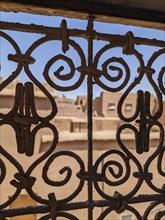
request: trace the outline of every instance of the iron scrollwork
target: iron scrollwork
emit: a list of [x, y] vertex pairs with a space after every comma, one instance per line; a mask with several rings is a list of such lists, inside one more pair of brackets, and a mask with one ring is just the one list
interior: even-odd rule
[[[48, 150], [31, 164], [26, 170], [14, 157], [0, 145], [0, 154], [13, 164], [17, 171], [14, 175], [14, 179], [10, 183], [16, 190], [9, 200], [0, 205], [0, 214], [2, 219], [9, 217], [26, 214], [39, 213], [46, 213], [40, 220], [50, 219], [55, 220], [58, 216], [69, 219], [79, 219], [72, 214], [68, 213], [69, 210], [88, 209], [88, 219], [93, 219], [92, 209], [96, 207], [105, 207], [98, 220], [104, 219], [107, 215], [114, 211], [121, 213], [127, 210], [134, 214], [136, 218], [146, 220], [154, 207], [165, 202], [165, 188], [163, 184], [160, 188], [154, 184], [153, 178], [153, 174], [150, 170], [150, 166], [153, 161], [157, 159], [157, 169], [160, 176], [165, 177], [165, 173], [162, 168], [163, 160], [163, 155], [165, 151], [164, 140], [164, 128], [158, 120], [163, 113], [163, 97], [165, 93], [163, 78], [165, 74], [165, 66], [160, 69], [156, 83], [153, 77], [156, 72], [153, 66], [154, 62], [165, 52], [164, 48], [165, 42], [156, 40], [137, 38], [130, 31], [124, 36], [108, 34], [102, 34], [95, 31], [93, 27], [93, 18], [89, 18], [88, 25], [86, 30], [72, 30], [67, 28], [67, 22], [63, 20], [60, 28], [55, 28], [52, 33], [47, 28], [36, 26], [35, 30], [45, 35], [31, 45], [23, 55], [21, 50], [13, 38], [3, 31], [0, 32], [0, 36], [9, 42], [16, 52], [8, 55], [8, 60], [16, 63], [17, 67], [8, 78], [1, 83], [0, 90], [2, 91], [24, 71], [29, 79], [25, 84], [19, 83], [16, 86], [14, 105], [10, 112], [4, 114], [0, 113], [0, 125], [8, 125], [12, 127], [16, 135], [17, 147], [18, 154], [24, 154], [28, 157], [32, 157], [35, 151], [34, 147], [36, 135], [39, 130], [43, 128], [49, 128], [53, 134], [53, 140]], [[77, 89], [83, 82], [87, 75], [88, 99], [88, 166], [87, 171], [83, 161], [77, 154], [71, 151], [67, 151], [55, 152], [58, 141], [58, 132], [55, 126], [50, 122], [56, 115], [58, 110], [54, 99], [49, 92], [34, 75], [30, 67], [37, 61], [33, 56], [33, 52], [43, 44], [52, 41], [62, 41], [62, 53], [54, 56], [46, 63], [42, 74], [47, 83], [53, 88], [60, 91], [71, 91]], [[92, 102], [93, 84], [97, 84], [101, 88], [110, 92], [118, 92], [124, 89], [125, 90], [118, 104], [118, 116], [125, 124], [121, 125], [117, 130], [116, 137], [120, 150], [113, 149], [106, 152], [97, 159], [94, 164], [92, 154]], [[79, 182], [77, 189], [74, 189], [72, 194], [61, 200], [56, 197], [55, 193], [50, 193], [46, 199], [41, 196], [36, 194], [33, 188], [36, 183], [36, 178], [31, 174], [43, 161], [42, 178], [47, 185], [59, 187], [66, 185], [74, 174], [66, 162], [65, 166], [59, 170], [59, 173], [64, 176], [62, 180], [52, 180], [48, 173], [49, 168], [56, 159], [65, 156], [70, 157], [75, 160], [80, 169], [75, 175]], [[154, 90], [156, 95], [158, 106], [154, 114], [151, 113], [150, 106], [151, 93], [138, 90], [134, 115], [126, 117], [122, 111], [124, 102], [131, 92], [142, 80], [145, 75]], [[123, 142], [121, 136], [125, 129], [129, 129], [134, 134], [135, 138], [136, 154], [142, 154], [146, 152], [150, 152], [150, 133], [153, 126], [157, 126], [160, 134], [158, 145], [153, 153], [148, 157], [143, 166], [139, 161]], [[42, 117], [38, 115], [35, 105], [35, 93], [32, 85], [36, 85], [50, 101], [52, 109], [49, 115]], [[19, 195], [24, 188], [30, 196], [41, 205], [36, 207], [27, 207], [11, 210], [7, 208]], [[134, 178], [136, 183], [128, 193], [114, 192], [112, 194], [105, 192], [100, 188], [99, 184], [103, 183], [111, 187], [119, 186], [127, 183], [129, 178]], [[145, 44], [161, 48], [151, 56], [146, 66], [145, 66], [142, 54], [134, 47], [138, 44], [145, 45]], [[135, 58], [139, 64], [137, 71], [138, 76], [134, 78], [132, 83], [130, 83], [131, 70], [123, 56], [131, 56]], [[54, 71], [54, 75], [56, 79], [62, 82], [61, 85], [51, 79], [50, 74], [50, 70], [59, 60], [65, 62], [71, 71], [63, 75], [64, 66], [61, 66]], [[88, 182], [88, 200], [80, 202], [71, 202], [82, 190], [85, 182]], [[147, 196], [145, 195], [135, 196], [144, 182], [156, 193]], [[97, 39], [107, 41], [107, 45], [103, 47], [93, 56], [93, 41]], [[152, 202], [146, 210], [142, 214], [130, 205], [142, 202]], [[6, 176], [7, 168], [4, 161], [0, 157], [0, 183], [3, 183]], [[74, 37], [86, 38], [88, 45], [88, 55], [83, 51], [83, 47], [73, 40]], [[80, 65], [76, 65], [73, 59], [66, 54], [72, 48], [80, 59]], [[111, 56], [111, 50], [120, 48], [122, 52], [122, 57]], [[93, 188], [104, 200], [95, 201], [93, 198]], [[2, 21], [2, 29], [11, 30], [11, 25]], [[19, 30], [28, 32], [28, 25], [19, 24]], [[114, 159], [106, 160], [107, 157], [116, 155], [124, 162], [122, 163]], [[160, 219], [165, 215], [164, 210], [156, 214], [154, 219]], [[107, 53], [107, 58], [100, 67], [101, 56]], [[72, 85], [67, 84], [76, 75], [78, 77]], [[135, 165], [137, 171], [132, 173], [131, 162]], [[17, 31], [18, 24], [13, 24], [12, 28]], [[29, 32], [33, 30], [34, 25], [29, 26]], [[101, 163], [104, 163], [100, 172], [99, 167]], [[113, 71], [117, 71], [117, 75], [113, 76]], [[131, 122], [136, 121], [136, 126]], [[63, 81], [66, 81], [65, 87]], [[119, 81], [118, 85], [114, 84]]]

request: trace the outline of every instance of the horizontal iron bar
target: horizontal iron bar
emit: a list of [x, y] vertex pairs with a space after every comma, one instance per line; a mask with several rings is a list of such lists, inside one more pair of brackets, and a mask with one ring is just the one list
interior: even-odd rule
[[[4, 22], [2, 20], [0, 27], [0, 29], [4, 30], [8, 30], [24, 32], [49, 35], [49, 36], [56, 37], [62, 38], [61, 37], [61, 28], [49, 27], [44, 26], [40, 25], [31, 24], [27, 25], [27, 24]], [[127, 36], [121, 35], [117, 35], [109, 34], [99, 33], [94, 30], [93, 31], [89, 33], [89, 32], [85, 30], [73, 29], [67, 29], [69, 36], [74, 37], [81, 37], [86, 39], [90, 37], [92, 37], [95, 39], [99, 40], [103, 40], [112, 42], [125, 43], [127, 40]], [[165, 41], [158, 40], [154, 39], [151, 39], [136, 37], [133, 38], [133, 43], [137, 45], [141, 44], [142, 45], [154, 46], [161, 47], [165, 47]]]
[[[56, 212], [64, 211], [75, 210], [88, 208], [90, 205], [92, 208], [97, 207], [103, 207], [110, 206], [115, 208], [115, 203], [116, 201], [113, 197], [112, 200], [96, 200], [89, 204], [87, 201], [79, 202], [64, 204], [57, 204], [56, 210], [58, 211]], [[50, 206], [48, 205], [42, 205], [38, 206], [30, 206], [21, 208], [9, 209], [5, 209], [0, 212], [0, 217], [10, 217], [24, 215], [33, 214], [46, 213], [50, 212]], [[160, 194], [153, 194], [151, 195], [138, 195], [140, 196], [130, 198], [127, 200], [125, 201], [129, 204], [132, 204], [144, 202], [159, 201], [163, 203], [165, 202], [165, 198], [164, 195]]]

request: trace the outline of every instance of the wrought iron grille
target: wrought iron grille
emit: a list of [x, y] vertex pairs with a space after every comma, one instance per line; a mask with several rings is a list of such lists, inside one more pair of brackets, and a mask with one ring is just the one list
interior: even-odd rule
[[[25, 154], [27, 159], [33, 155], [35, 138], [38, 131], [43, 128], [48, 128], [52, 130], [54, 138], [49, 149], [41, 156], [37, 159], [25, 170], [23, 165], [18, 162], [3, 146], [0, 146], [0, 154], [12, 163], [18, 171], [14, 175], [15, 179], [11, 180], [10, 184], [16, 189], [12, 196], [6, 202], [0, 205], [0, 219], [6, 219], [16, 216], [41, 213], [45, 215], [39, 218], [40, 220], [49, 219], [55, 220], [58, 216], [69, 219], [79, 219], [68, 211], [83, 209], [88, 209], [88, 217], [85, 219], [93, 219], [93, 210], [97, 207], [102, 207], [102, 212], [97, 219], [100, 220], [105, 218], [112, 212], [121, 213], [127, 210], [135, 215], [135, 219], [139, 219], [147, 220], [152, 210], [160, 204], [165, 204], [165, 184], [162, 182], [160, 187], [153, 183], [154, 178], [153, 173], [149, 171], [150, 166], [155, 159], [157, 165], [156, 169], [160, 176], [165, 177], [165, 173], [163, 170], [163, 155], [165, 150], [164, 139], [164, 129], [159, 120], [163, 113], [163, 97], [165, 94], [164, 80], [165, 72], [165, 68], [162, 62], [162, 67], [159, 73], [154, 69], [153, 64], [165, 51], [165, 42], [160, 40], [135, 37], [131, 31], [124, 35], [117, 35], [100, 33], [94, 30], [94, 25], [93, 18], [90, 16], [86, 30], [74, 29], [68, 29], [66, 20], [62, 20], [61, 27], [57, 28], [46, 27], [37, 25], [27, 25], [15, 23], [2, 22], [0, 36], [9, 42], [16, 52], [8, 55], [8, 60], [17, 63], [16, 70], [6, 79], [0, 84], [0, 91], [4, 90], [13, 81], [17, 78], [23, 68], [30, 81], [24, 84], [20, 83], [16, 85], [14, 106], [9, 113], [0, 115], [0, 125], [8, 125], [12, 127], [15, 133], [17, 145], [17, 150], [20, 155]], [[63, 54], [56, 55], [48, 61], [43, 71], [44, 78], [51, 87], [59, 91], [69, 91], [77, 89], [83, 82], [85, 77], [87, 77], [87, 95], [88, 139], [88, 160], [86, 169], [83, 160], [75, 153], [71, 151], [60, 151], [56, 152], [56, 146], [58, 142], [58, 131], [51, 121], [55, 116], [58, 110], [54, 99], [46, 88], [31, 71], [30, 66], [36, 62], [32, 55], [35, 50], [43, 44], [52, 41], [61, 41]], [[104, 90], [114, 93], [125, 90], [121, 97], [117, 107], [118, 115], [123, 122], [116, 132], [116, 141], [121, 149], [112, 149], [107, 151], [94, 162], [93, 157], [93, 126], [92, 122], [93, 98], [93, 85], [96, 84]], [[68, 183], [72, 175], [72, 170], [65, 160], [65, 166], [60, 170], [61, 174], [65, 173], [66, 175], [64, 179], [60, 181], [53, 181], [49, 178], [48, 173], [49, 168], [53, 161], [62, 156], [67, 156], [75, 159], [80, 169], [76, 174], [79, 184], [72, 194], [62, 200], [58, 200], [55, 193], [50, 193], [46, 199], [37, 194], [33, 191], [33, 187], [36, 183], [36, 178], [32, 174], [33, 170], [38, 167], [40, 163], [44, 161], [44, 166], [42, 172], [42, 177], [47, 185], [56, 186], [60, 187]], [[144, 92], [143, 88], [137, 92], [136, 106], [136, 110], [133, 116], [127, 118], [122, 111], [124, 101], [131, 92], [134, 87], [141, 83], [145, 75], [155, 92], [157, 101], [157, 109], [153, 115], [150, 109], [150, 91]], [[125, 129], [129, 129], [135, 134], [135, 143], [136, 153], [140, 155], [150, 151], [149, 145], [150, 139], [150, 133], [153, 126], [156, 126], [159, 131], [159, 142], [153, 153], [146, 159], [143, 166], [141, 163], [125, 145], [121, 137], [122, 133]], [[101, 57], [105, 52], [114, 48], [121, 48], [124, 55], [129, 56], [134, 56], [139, 63], [138, 71], [138, 76], [134, 78], [133, 82], [128, 85], [131, 73], [130, 68], [122, 57], [107, 57], [100, 68], [99, 63]], [[13, 38], [3, 30], [8, 30], [42, 34], [42, 37], [31, 45], [24, 54]], [[34, 100], [34, 93], [33, 84], [39, 88], [51, 102], [52, 110], [48, 116], [44, 117], [40, 117], [37, 113]], [[67, 82], [77, 73], [79, 77], [70, 87], [65, 84], [60, 85], [51, 79], [49, 72], [52, 65], [59, 60], [66, 62], [70, 68], [70, 72], [66, 74], [60, 74], [63, 69], [61, 66], [55, 73], [55, 77], [59, 80]], [[13, 209], [7, 207], [16, 199], [23, 189], [39, 204], [39, 205]], [[129, 192], [125, 195], [118, 191], [107, 193], [101, 189], [99, 183], [105, 183], [110, 186], [118, 186], [124, 184], [131, 178], [137, 179], [136, 183]], [[144, 45], [157, 48], [156, 52], [152, 54], [147, 63], [144, 62], [142, 54], [134, 47], [137, 45]], [[72, 58], [65, 55], [69, 48], [73, 48], [78, 55], [81, 61], [81, 65], [76, 67]], [[87, 183], [87, 193], [88, 197], [87, 201], [72, 202], [72, 200], [78, 196], [84, 187], [84, 183]], [[7, 168], [4, 161], [0, 158], [0, 183], [2, 184], [6, 176]], [[148, 195], [144, 194], [138, 196], [138, 191], [145, 182], [152, 189], [153, 193]], [[99, 172], [98, 166], [110, 155], [117, 155], [123, 160], [123, 164], [115, 160], [110, 160], [105, 163]], [[104, 40], [108, 43], [104, 46], [94, 56], [94, 41]], [[74, 37], [84, 38], [88, 44], [88, 50], [86, 55], [82, 46], [74, 41]], [[143, 215], [133, 205], [138, 203], [148, 203], [147, 207], [143, 209]], [[165, 211], [161, 210], [156, 213], [154, 219], [162, 219], [165, 215]], [[93, 197], [93, 189], [103, 198], [96, 201]], [[125, 73], [118, 67], [110, 64], [114, 62], [119, 63], [124, 67]], [[124, 75], [124, 80], [120, 85], [113, 87], [114, 83], [119, 81]], [[131, 173], [131, 163], [136, 164], [136, 172]], [[119, 72], [116, 76], [109, 74], [108, 69]], [[113, 180], [107, 177], [107, 169], [113, 178]], [[153, 74], [159, 74], [155, 82]], [[111, 167], [115, 166], [118, 170], [117, 172]], [[107, 84], [102, 80], [103, 76], [106, 80]], [[125, 175], [122, 174], [125, 168]], [[131, 123], [135, 120], [135, 124]]]

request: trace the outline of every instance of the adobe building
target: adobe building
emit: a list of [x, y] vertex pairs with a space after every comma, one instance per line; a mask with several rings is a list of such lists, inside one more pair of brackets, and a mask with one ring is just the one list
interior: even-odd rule
[[76, 101], [75, 100], [75, 105], [76, 105], [78, 109], [82, 110], [84, 112], [88, 111], [87, 110], [87, 96], [78, 95]]
[[[118, 117], [117, 108], [119, 101], [123, 94], [124, 93], [117, 93], [101, 92], [100, 96], [95, 98], [93, 102], [94, 107], [93, 107], [96, 112], [97, 112], [99, 116], [106, 117]], [[136, 108], [136, 104], [137, 94], [135, 93], [130, 93], [123, 104], [123, 115], [124, 113], [125, 117], [128, 117], [134, 114]], [[156, 104], [154, 95], [153, 97], [152, 95], [150, 100], [151, 106], [150, 104], [151, 110], [152, 113], [155, 108], [155, 104]]]
[[[94, 130], [114, 130], [116, 129], [123, 123], [121, 119], [119, 118], [117, 110], [119, 101], [124, 93], [111, 93], [103, 91], [104, 92], [101, 92], [99, 97], [94, 98], [93, 103], [93, 124]], [[131, 116], [135, 114], [137, 102], [136, 104], [137, 97], [137, 93], [130, 93], [127, 97], [123, 103], [122, 110], [122, 112], [126, 118]], [[77, 99], [75, 103], [78, 108], [79, 109], [83, 110], [85, 113], [87, 110], [87, 100], [85, 96], [77, 96]], [[151, 95], [150, 100], [150, 111], [154, 116], [155, 110], [156, 112], [158, 106], [156, 97], [153, 95]], [[159, 121], [164, 127], [165, 125], [165, 100], [163, 100], [163, 112], [160, 118], [159, 117]], [[135, 125], [137, 123], [133, 122], [131, 122]]]

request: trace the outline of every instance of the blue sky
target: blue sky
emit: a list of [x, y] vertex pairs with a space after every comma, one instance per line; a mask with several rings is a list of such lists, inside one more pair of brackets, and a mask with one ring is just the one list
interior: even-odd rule
[[[96, 31], [104, 33], [125, 35], [129, 31], [133, 32], [134, 36], [148, 38], [152, 39], [165, 40], [165, 32], [160, 30], [156, 30], [152, 29], [133, 26], [105, 23], [99, 22], [95, 22], [94, 27]], [[34, 51], [33, 56], [36, 60], [35, 64], [31, 65], [31, 70], [36, 78], [42, 82], [46, 82], [42, 74], [45, 66], [48, 61], [55, 55], [64, 53], [61, 50], [61, 41], [52, 41], [45, 44], [38, 48]], [[1, 20], [3, 21], [24, 23], [25, 24], [32, 24], [30, 23], [41, 25], [53, 27], [60, 27], [61, 20], [65, 19], [61, 17], [47, 16], [43, 16], [21, 13], [7, 13], [1, 12]], [[127, 56], [122, 54], [122, 48], [118, 48], [106, 52], [100, 59], [98, 67], [99, 69], [105, 61], [111, 57], [122, 57], [126, 61], [130, 68], [131, 72], [131, 76], [128, 87], [137, 75], [138, 62], [134, 56]], [[8, 53], [14, 53], [13, 48], [5, 40], [1, 39], [1, 74], [6, 78], [15, 70], [16, 64], [13, 62], [7, 60]], [[36, 40], [44, 36], [40, 34], [33, 34], [9, 31], [5, 31], [6, 33], [10, 34], [20, 47], [23, 54], [27, 50], [30, 45]], [[73, 28], [80, 29], [86, 29], [87, 21], [85, 20], [71, 19], [65, 18], [67, 20], [67, 27], [71, 29]], [[160, 48], [145, 46], [137, 46], [136, 49], [143, 54], [143, 57], [146, 63], [153, 53], [153, 52], [158, 50]], [[59, 94], [64, 94], [69, 97], [75, 98], [79, 94], [86, 94], [86, 79], [83, 84], [76, 91], [66, 92], [61, 92], [55, 91]], [[155, 81], [157, 78], [158, 74], [160, 70], [165, 64], [165, 58], [163, 54], [156, 61], [153, 67], [158, 71], [155, 74]], [[74, 61], [76, 67], [80, 65], [80, 59], [77, 53], [70, 47], [69, 51], [65, 54], [69, 57]], [[138, 86], [132, 91], [135, 92], [141, 88], [155, 93], [145, 77], [139, 86]], [[83, 49], [86, 55], [87, 53], [87, 41], [79, 38], [70, 38], [75, 40]], [[94, 41], [94, 55], [108, 42], [99, 41]], [[69, 69], [64, 62], [59, 62], [55, 65], [53, 65], [51, 69], [52, 73], [63, 63], [65, 68], [61, 74], [65, 74]], [[23, 70], [17, 80], [24, 81], [29, 80]], [[94, 88], [94, 96], [98, 96], [102, 90], [99, 86], [95, 85]], [[76, 81], [79, 74], [77, 72], [71, 81], [65, 85], [71, 85]], [[112, 87], [119, 85], [115, 83]], [[123, 77], [119, 83], [122, 83]], [[114, 75], [118, 73], [113, 72]], [[61, 82], [57, 80], [58, 83], [62, 83]], [[106, 83], [105, 79], [102, 80]], [[119, 67], [123, 67], [119, 65]], [[3, 50], [3, 57], [2, 55]]]

